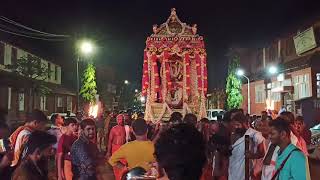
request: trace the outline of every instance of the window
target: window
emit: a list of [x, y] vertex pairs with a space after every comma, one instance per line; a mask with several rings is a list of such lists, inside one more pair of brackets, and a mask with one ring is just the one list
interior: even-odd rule
[[24, 111], [25, 105], [25, 101], [24, 94], [25, 93], [21, 92], [19, 93], [18, 94], [18, 110], [20, 111]]
[[12, 98], [11, 93], [11, 87], [8, 87], [8, 110], [12, 109], [11, 108], [11, 96]]
[[40, 96], [40, 110], [45, 111], [47, 111], [47, 97], [45, 96]]
[[[281, 93], [279, 92], [271, 92], [271, 100], [273, 100], [275, 102], [279, 102], [281, 99]], [[275, 81], [277, 82], [273, 82], [271, 86], [272, 86], [272, 89], [276, 89], [284, 87], [283, 86], [281, 81]]]
[[56, 73], [58, 72], [55, 71], [56, 69], [54, 64], [51, 64], [50, 67], [50, 77], [51, 75], [50, 80], [54, 80], [55, 76], [56, 78]]
[[267, 92], [266, 97], [266, 99], [271, 99], [271, 95], [272, 83], [267, 83], [267, 87], [266, 92]]
[[[293, 77], [294, 91], [294, 98], [295, 100], [300, 99], [307, 97], [309, 97], [311, 95], [310, 92], [310, 81], [309, 74], [304, 74], [302, 75], [295, 76]], [[318, 93], [318, 80], [317, 82], [317, 95]]]
[[61, 67], [59, 66], [57, 66], [57, 73], [56, 71], [57, 75], [57, 83], [60, 84], [61, 82]]
[[219, 114], [219, 112], [217, 111], [213, 111], [212, 113], [212, 117], [217, 117]]
[[67, 111], [70, 111], [71, 113], [72, 109], [72, 97], [71, 96], [67, 96]]
[[54, 77], [56, 82], [58, 79], [58, 66], [55, 66], [55, 71], [54, 69], [55, 75]]
[[280, 102], [281, 100], [281, 93], [279, 92], [272, 92], [271, 96], [271, 100], [273, 100], [275, 102]]
[[62, 97], [58, 97], [57, 100], [57, 107], [63, 107], [63, 98]]
[[4, 65], [5, 52], [5, 48], [4, 44], [0, 42], [0, 64]]
[[261, 85], [256, 85], [255, 88], [255, 102], [258, 103], [265, 103], [265, 90], [264, 86], [266, 85], [263, 84], [259, 84]]
[[51, 63], [48, 63], [48, 80], [52, 79], [51, 78]]
[[309, 74], [306, 74], [301, 77], [303, 77], [301, 87], [302, 85], [301, 90], [301, 94], [302, 98], [304, 97], [308, 97], [310, 96], [310, 92], [309, 89], [310, 91], [309, 80]]
[[317, 86], [316, 85], [317, 89], [317, 98], [320, 98], [320, 73], [317, 73], [316, 76], [316, 84]]
[[16, 48], [12, 48], [11, 55], [11, 60], [12, 64], [16, 64], [17, 60], [17, 49]]

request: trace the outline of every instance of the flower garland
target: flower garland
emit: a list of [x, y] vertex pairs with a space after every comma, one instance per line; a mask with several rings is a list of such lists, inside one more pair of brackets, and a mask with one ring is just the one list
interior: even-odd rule
[[165, 50], [163, 55], [165, 70], [165, 77], [164, 77], [166, 80], [166, 84], [164, 84], [166, 87], [167, 91], [170, 91], [172, 88], [172, 84], [170, 76], [170, 73], [169, 69], [170, 69], [168, 61], [170, 55], [168, 51], [166, 50]]
[[191, 86], [190, 72], [191, 74], [190, 65], [191, 67], [190, 60], [190, 56], [187, 52], [185, 55], [184, 61], [185, 61], [184, 65], [185, 63], [185, 87], [184, 87], [186, 91], [186, 95], [189, 96], [191, 95], [191, 91], [190, 84]]
[[160, 80], [158, 68], [157, 63], [157, 55], [154, 53], [152, 53], [151, 62], [152, 60], [153, 76], [151, 77], [154, 77], [154, 90], [153, 90], [155, 94], [155, 97], [153, 98], [157, 99], [157, 93], [160, 93]]
[[163, 102], [165, 102], [167, 98], [167, 88], [168, 90], [167, 85], [167, 71], [169, 72], [166, 67], [166, 65], [167, 59], [165, 55], [166, 54], [165, 52], [163, 57], [162, 55], [161, 73], [162, 87], [162, 94]]
[[203, 76], [204, 86], [203, 85], [204, 91], [204, 95], [208, 94], [207, 93], [208, 85], [208, 81], [207, 77], [208, 79], [207, 70], [207, 61], [206, 57], [208, 56], [204, 55], [203, 60], [203, 68], [204, 72]]
[[154, 119], [155, 119], [153, 114], [152, 109], [151, 103], [149, 98], [147, 98], [146, 106], [145, 115], [144, 119], [147, 121], [154, 121]]
[[195, 55], [196, 66], [197, 76], [197, 82], [198, 86], [197, 88], [200, 95], [201, 95], [202, 87], [202, 64], [200, 55], [197, 52]]
[[[203, 56], [199, 56], [201, 63], [201, 75], [202, 79], [201, 77], [200, 96], [200, 105], [198, 118], [199, 120], [204, 117], [206, 117], [206, 109], [205, 104], [206, 106], [205, 102], [206, 98], [205, 100], [204, 85], [206, 80], [204, 74], [205, 70], [203, 69], [207, 69], [205, 67], [205, 62], [204, 64], [205, 57]], [[198, 81], [199, 83], [199, 79], [198, 77]]]
[[[147, 97], [146, 106], [145, 115], [144, 119], [148, 121], [150, 120], [153, 121], [154, 119], [153, 113], [152, 111], [151, 102], [155, 101], [153, 99], [154, 95], [153, 91], [152, 91], [150, 86], [148, 86], [147, 93]], [[148, 65], [148, 72], [151, 72], [149, 73], [148, 74], [148, 82], [150, 81], [152, 87], [153, 85], [153, 78], [151, 78], [153, 72], [151, 67], [151, 63], [150, 59], [148, 55], [151, 55], [147, 53]]]
[[142, 96], [146, 96], [147, 94], [147, 93], [149, 86], [149, 76], [148, 63], [148, 59], [147, 52], [148, 51], [144, 50], [144, 54], [143, 67], [142, 85]]

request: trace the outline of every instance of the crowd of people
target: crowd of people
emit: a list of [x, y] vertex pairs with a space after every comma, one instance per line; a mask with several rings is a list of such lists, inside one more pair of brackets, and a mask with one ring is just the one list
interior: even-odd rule
[[[87, 117], [80, 118], [70, 117], [63, 118], [58, 114], [51, 116], [51, 124], [49, 128], [47, 118], [41, 110], [35, 110], [28, 114], [24, 125], [18, 127], [11, 132], [9, 127], [6, 123], [5, 113], [1, 113], [0, 120], [0, 179], [27, 180], [43, 180], [50, 179], [67, 180], [98, 180], [103, 179], [102, 170], [108, 162], [112, 166], [114, 174], [116, 180], [130, 179], [134, 176], [138, 176], [142, 179], [175, 180], [244, 180], [246, 176], [254, 180], [286, 180], [290, 179], [299, 180], [310, 179], [307, 144], [311, 143], [311, 133], [304, 125], [304, 121], [302, 116], [295, 117], [291, 112], [281, 112], [279, 116], [275, 117], [268, 116], [267, 112], [263, 111], [260, 117], [251, 117], [247, 115], [240, 109], [234, 109], [227, 112], [216, 121], [210, 121], [204, 117], [198, 121], [197, 115], [187, 113], [184, 117], [178, 112], [172, 113], [169, 121], [152, 122], [143, 120], [143, 114], [137, 114], [134, 119], [130, 114], [120, 113], [107, 113], [99, 119]], [[245, 168], [248, 163], [250, 168]]]

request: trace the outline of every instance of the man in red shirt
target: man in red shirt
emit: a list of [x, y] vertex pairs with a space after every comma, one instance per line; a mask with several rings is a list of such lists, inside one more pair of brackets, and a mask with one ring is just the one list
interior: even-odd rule
[[71, 159], [70, 152], [72, 144], [76, 141], [77, 137], [75, 134], [78, 128], [77, 120], [74, 118], [67, 118], [64, 123], [64, 125], [66, 128], [66, 133], [61, 136], [58, 143], [57, 155], [58, 159], [57, 163], [58, 175], [58, 180], [72, 180], [73, 175], [72, 172]]

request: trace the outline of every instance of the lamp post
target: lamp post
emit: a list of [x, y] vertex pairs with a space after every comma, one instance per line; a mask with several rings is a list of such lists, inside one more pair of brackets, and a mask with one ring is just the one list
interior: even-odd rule
[[93, 53], [94, 46], [93, 45], [90, 41], [86, 40], [82, 40], [78, 45], [77, 50], [78, 53], [76, 54], [78, 55], [76, 65], [77, 83], [77, 111], [79, 111], [80, 97], [80, 89], [79, 67], [80, 56], [88, 56]]
[[236, 73], [238, 76], [241, 76], [247, 79], [247, 90], [248, 96], [247, 94], [248, 108], [248, 113], [250, 116], [251, 111], [251, 107], [250, 96], [250, 79], [245, 75], [243, 70], [242, 69], [238, 69]]

